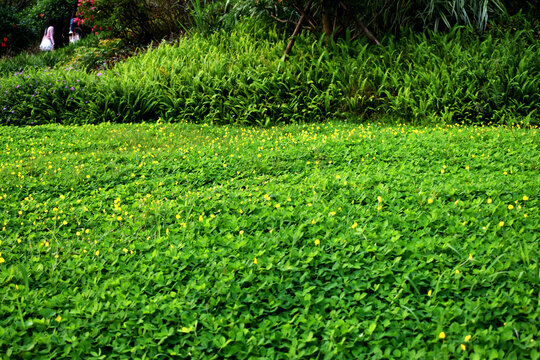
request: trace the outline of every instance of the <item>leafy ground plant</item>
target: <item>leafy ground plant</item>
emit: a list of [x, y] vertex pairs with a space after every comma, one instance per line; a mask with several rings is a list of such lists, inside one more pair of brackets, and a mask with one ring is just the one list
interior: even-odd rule
[[539, 131], [535, 129], [450, 126], [429, 128], [332, 123], [262, 129], [162, 123], [157, 124], [13, 127], [0, 127], [0, 358], [46, 359], [221, 358], [404, 358], [539, 359], [539, 308]]

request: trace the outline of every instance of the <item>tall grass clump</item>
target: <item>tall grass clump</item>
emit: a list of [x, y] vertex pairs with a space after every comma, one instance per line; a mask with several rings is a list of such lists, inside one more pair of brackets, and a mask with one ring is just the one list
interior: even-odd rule
[[[497, 38], [490, 35], [480, 37], [464, 28], [456, 28], [448, 33], [411, 34], [397, 39], [389, 39], [384, 46], [370, 50], [364, 46], [352, 56], [341, 56], [339, 65], [344, 76], [340, 79], [345, 86], [342, 111], [350, 113], [378, 113], [421, 122], [432, 119], [437, 122], [496, 123], [512, 122], [513, 118], [525, 118], [529, 121], [538, 121], [540, 79], [538, 75], [540, 68], [540, 49], [537, 42], [532, 39], [523, 31]], [[343, 53], [350, 51], [351, 46], [338, 44]]]
[[226, 124], [233, 123], [267, 125], [277, 123], [298, 123], [320, 121], [330, 117], [390, 117], [413, 123], [511, 123], [538, 124], [538, 109], [540, 105], [540, 52], [537, 40], [523, 32], [508, 33], [503, 36], [485, 35], [481, 37], [466, 28], [456, 28], [448, 33], [405, 34], [399, 38], [391, 37], [384, 40], [384, 46], [374, 47], [360, 41], [343, 41], [328, 45], [323, 40], [313, 43], [309, 37], [299, 37], [293, 54], [286, 62], [282, 59], [284, 36], [275, 31], [259, 31], [247, 21], [231, 32], [219, 32], [205, 36], [195, 34], [172, 45], [164, 44], [118, 64], [105, 71], [87, 73], [76, 69], [28, 70], [2, 77], [0, 97], [0, 124], [22, 124], [57, 122], [64, 123], [133, 122], [152, 120], [199, 122]]

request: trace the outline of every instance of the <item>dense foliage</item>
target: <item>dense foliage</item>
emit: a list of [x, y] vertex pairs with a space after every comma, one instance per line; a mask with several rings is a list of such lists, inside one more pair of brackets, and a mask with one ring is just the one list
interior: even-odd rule
[[68, 42], [68, 34], [70, 17], [76, 8], [77, 0], [45, 0], [37, 1], [33, 0], [25, 1], [14, 1], [0, 0], [0, 40], [7, 38], [9, 40], [1, 42], [6, 44], [0, 48], [0, 56], [5, 55], [13, 55], [18, 53], [22, 50], [32, 49], [38, 45], [48, 23], [55, 27], [55, 42], [57, 46], [62, 46]]
[[[0, 0], [0, 56], [9, 56], [0, 61], [0, 341], [0, 359], [269, 358], [539, 359], [540, 223], [538, 176], [540, 133], [540, 23], [521, 14], [494, 24], [486, 21], [506, 8], [515, 13], [532, 3], [509, 0], [434, 1], [224, 0]], [[17, 51], [38, 44], [46, 23], [54, 21], [57, 44], [66, 41], [68, 21], [76, 6], [79, 25], [91, 33], [75, 44], [35, 56]], [[297, 43], [290, 57], [283, 54], [295, 26], [318, 34], [293, 36]]]
[[471, 127], [454, 126], [433, 128], [361, 126], [335, 123], [266, 129], [163, 124], [135, 125], [0, 127], [0, 297], [0, 354], [9, 358], [53, 359], [214, 358], [396, 358], [539, 359], [539, 190], [537, 181], [540, 137], [538, 129]]
[[94, 32], [104, 32], [113, 37], [120, 37], [128, 41], [142, 43], [147, 43], [151, 41], [159, 41], [164, 37], [181, 30], [181, 25], [188, 22], [190, 15], [190, 5], [184, 1], [162, 0], [145, 1], [135, 0], [79, 0], [79, 6], [77, 15], [81, 23], [90, 28]]
[[[470, 25], [480, 30], [485, 29], [491, 16], [503, 14], [505, 10], [503, 0], [438, 1], [432, 0], [412, 0], [395, 2], [374, 0], [361, 1], [353, 0], [334, 1], [330, 0], [262, 0], [258, 1], [240, 0], [234, 2], [234, 7], [245, 12], [255, 13], [276, 19], [281, 23], [296, 22], [303, 16], [305, 20], [302, 26], [317, 34], [324, 33], [328, 36], [337, 37], [345, 34], [349, 31], [360, 33], [373, 32], [379, 36], [389, 33], [399, 34], [404, 28], [411, 28], [421, 30], [428, 28], [435, 30], [444, 29], [449, 29], [456, 25]], [[527, 7], [523, 2], [522, 7]]]
[[28, 23], [19, 21], [17, 14], [14, 8], [1, 3], [0, 4], [0, 57], [11, 53], [19, 51], [27, 46], [32, 38], [32, 30]]
[[103, 42], [91, 51], [76, 51], [79, 61], [66, 63], [58, 69], [26, 69], [22, 72], [4, 73], [0, 86], [0, 123], [18, 125], [58, 122], [64, 123], [133, 122], [162, 118], [168, 121], [222, 123], [263, 124], [320, 121], [332, 116], [388, 116], [408, 122], [455, 123], [509, 123], [538, 124], [538, 110], [540, 103], [540, 78], [534, 75], [540, 72], [540, 49], [538, 41], [525, 32], [480, 38], [465, 29], [458, 29], [446, 34], [413, 34], [399, 38], [387, 38], [383, 47], [371, 47], [366, 42], [340, 43], [328, 48], [324, 43], [312, 44], [308, 37], [301, 38], [293, 56], [286, 63], [280, 59], [283, 49], [279, 33], [240, 28], [233, 32], [220, 32], [207, 36], [193, 36], [174, 45], [164, 45], [141, 54], [106, 71], [87, 73], [76, 68], [77, 64], [85, 68], [115, 43]]

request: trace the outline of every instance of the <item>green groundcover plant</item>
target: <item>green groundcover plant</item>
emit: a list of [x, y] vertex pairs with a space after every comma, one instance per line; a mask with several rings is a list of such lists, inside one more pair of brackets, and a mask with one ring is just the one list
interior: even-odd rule
[[267, 358], [539, 359], [540, 272], [539, 263], [539, 129], [451, 126], [429, 127], [362, 125], [338, 123], [257, 128], [157, 123], [153, 124], [68, 126], [0, 127], [0, 354], [1, 359]]

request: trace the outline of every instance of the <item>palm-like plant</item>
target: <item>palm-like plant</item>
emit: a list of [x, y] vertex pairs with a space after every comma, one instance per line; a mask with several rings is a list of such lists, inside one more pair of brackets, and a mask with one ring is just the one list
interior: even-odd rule
[[[316, 33], [322, 31], [328, 36], [338, 36], [348, 29], [353, 29], [366, 34], [374, 40], [368, 31], [369, 28], [375, 33], [381, 34], [390, 32], [397, 33], [404, 27], [421, 28], [431, 28], [437, 31], [443, 26], [450, 28], [455, 25], [471, 25], [482, 31], [486, 28], [489, 16], [495, 13], [504, 11], [502, 0], [405, 0], [399, 1], [385, 0], [266, 0], [266, 2], [277, 4], [279, 13], [272, 14], [275, 18], [279, 18], [283, 21], [292, 21], [290, 14], [295, 14], [296, 20], [303, 19], [303, 25]], [[280, 18], [283, 16], [289, 16], [289, 18]]]
[[426, 0], [424, 10], [419, 14], [425, 23], [431, 25], [436, 31], [439, 27], [441, 22], [448, 28], [452, 27], [455, 24], [471, 25], [483, 31], [486, 28], [490, 14], [500, 11], [502, 12], [504, 8], [501, 0]]

